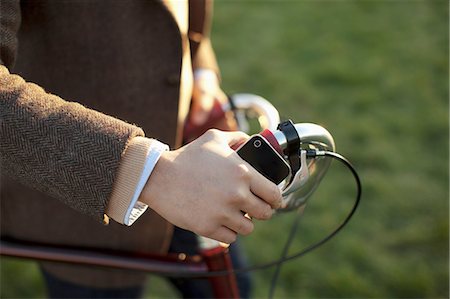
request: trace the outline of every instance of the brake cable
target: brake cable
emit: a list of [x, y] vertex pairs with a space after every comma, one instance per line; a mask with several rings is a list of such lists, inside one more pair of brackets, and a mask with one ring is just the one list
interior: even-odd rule
[[[355, 201], [353, 206], [350, 212], [341, 224], [330, 234], [325, 238], [300, 252], [298, 256], [294, 255], [293, 258], [301, 256], [304, 250], [304, 255], [305, 254], [315, 249], [323, 244], [329, 240], [337, 234], [348, 222], [352, 217], [358, 206], [360, 201], [362, 189], [360, 179], [354, 167], [346, 158], [339, 154], [333, 152], [323, 151], [307, 150], [307, 157], [327, 156], [336, 159], [344, 164], [352, 173], [355, 179], [357, 187], [357, 193]], [[277, 283], [278, 278], [281, 271], [282, 264], [286, 261], [287, 254], [291, 245], [293, 241], [299, 226], [300, 215], [298, 215], [295, 220], [293, 224], [287, 241], [283, 249], [282, 254], [279, 260], [284, 260], [283, 262], [276, 264], [276, 268], [271, 280], [268, 299], [274, 298], [274, 294]], [[303, 213], [305, 206], [302, 207], [301, 213]]]

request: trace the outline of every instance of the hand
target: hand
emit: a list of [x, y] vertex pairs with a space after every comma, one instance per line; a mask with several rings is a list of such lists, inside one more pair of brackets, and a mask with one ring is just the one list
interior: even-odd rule
[[152, 173], [139, 199], [171, 223], [200, 235], [228, 243], [234, 242], [238, 234], [246, 235], [252, 232], [254, 228], [252, 221], [244, 216], [245, 212], [252, 218], [263, 220], [271, 218], [274, 208], [278, 208], [281, 204], [281, 194], [277, 186], [265, 178], [235, 153], [230, 147], [247, 139], [248, 135], [238, 132], [223, 132], [216, 130], [210, 130], [195, 141], [177, 150], [164, 152]]
[[226, 94], [221, 90], [218, 78], [214, 71], [205, 69], [195, 70], [191, 109], [189, 117], [193, 124], [199, 126], [203, 125], [207, 120], [216, 100], [222, 103], [228, 102]]
[[194, 77], [194, 82], [191, 109], [185, 124], [185, 129], [183, 137], [183, 141], [186, 143], [196, 139], [207, 130], [213, 128], [225, 131], [238, 131], [238, 126], [233, 111], [225, 111], [223, 115], [218, 111], [217, 103], [220, 106], [228, 102], [228, 96], [220, 89], [218, 77], [214, 71], [206, 69], [196, 69]]

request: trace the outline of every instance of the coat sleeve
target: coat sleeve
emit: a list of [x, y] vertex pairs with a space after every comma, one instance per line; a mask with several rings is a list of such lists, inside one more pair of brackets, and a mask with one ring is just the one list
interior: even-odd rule
[[214, 70], [220, 77], [220, 72], [211, 42], [210, 35], [213, 11], [213, 0], [191, 0], [189, 3], [189, 37], [191, 44], [194, 44], [195, 54], [193, 58], [193, 69], [204, 68]]
[[20, 24], [20, 12], [19, 1], [1, 0], [0, 5], [0, 63], [0, 164], [2, 174], [15, 178], [27, 186], [32, 187], [60, 200], [71, 207], [102, 222], [121, 158], [132, 138], [144, 135], [143, 131], [136, 126], [84, 107], [77, 103], [65, 101], [57, 96], [45, 92], [41, 87], [26, 81], [18, 75], [10, 74], [9, 69], [14, 62], [17, 45], [16, 35]]

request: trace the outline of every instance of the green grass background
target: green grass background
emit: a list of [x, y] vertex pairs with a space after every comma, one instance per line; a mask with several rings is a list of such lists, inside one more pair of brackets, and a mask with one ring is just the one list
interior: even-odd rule
[[[222, 71], [223, 87], [228, 93], [247, 92], [259, 94], [270, 100], [285, 118], [291, 118], [296, 122], [314, 122], [325, 126], [335, 138], [337, 150], [352, 161], [360, 173], [363, 184], [363, 196], [360, 208], [348, 226], [333, 240], [305, 257], [285, 264], [275, 294], [275, 298], [449, 298], [449, 139], [449, 1], [364, 0], [306, 1], [216, 1], [212, 37]], [[355, 190], [351, 175], [337, 163], [333, 163], [329, 172], [308, 205], [291, 252], [295, 252], [321, 238], [337, 225], [351, 207]], [[267, 262], [279, 256], [295, 214], [279, 216], [267, 223], [257, 223], [255, 232], [242, 240], [251, 263]], [[45, 296], [45, 291], [34, 263], [3, 258], [1, 264], [1, 298], [36, 298]], [[148, 284], [147, 298], [166, 298], [177, 296], [161, 278], [155, 278]], [[268, 287], [273, 270], [254, 272], [254, 298], [267, 297]]]

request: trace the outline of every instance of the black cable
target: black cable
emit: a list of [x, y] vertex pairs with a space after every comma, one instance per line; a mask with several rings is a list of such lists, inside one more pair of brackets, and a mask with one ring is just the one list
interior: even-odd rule
[[[284, 247], [280, 258], [282, 259], [286, 257], [291, 246], [295, 236], [298, 230], [300, 220], [304, 210], [307, 207], [304, 205], [298, 210], [298, 214], [293, 223], [287, 240]], [[281, 269], [283, 263], [276, 264], [276, 268], [272, 276], [269, 292], [269, 299], [272, 299], [274, 295], [276, 284], [278, 280]]]
[[346, 158], [339, 154], [333, 152], [325, 151], [307, 150], [307, 157], [327, 156], [336, 159], [344, 164], [350, 170], [354, 177], [356, 183], [357, 191], [355, 202], [351, 210], [342, 223], [327, 236], [321, 240], [307, 247], [295, 254], [281, 258], [271, 262], [244, 268], [231, 270], [207, 272], [185, 273], [159, 273], [162, 275], [175, 277], [198, 278], [204, 278], [218, 276], [222, 276], [230, 274], [235, 274], [266, 269], [303, 256], [321, 246], [335, 236], [350, 220], [354, 214], [360, 202], [362, 190], [360, 179], [354, 167]]
[[[357, 194], [355, 202], [353, 207], [351, 211], [338, 228], [337, 228], [329, 235], [318, 243], [314, 244], [303, 251], [309, 250], [307, 252], [311, 251], [324, 243], [330, 239], [340, 231], [348, 222], [355, 212], [360, 200], [361, 194], [361, 183], [358, 175], [356, 171], [349, 161], [343, 156], [333, 152], [311, 150], [307, 150], [307, 157], [327, 156], [336, 159], [341, 162], [350, 169], [355, 179], [357, 186]], [[297, 217], [295, 221], [292, 226], [290, 234], [285, 246], [282, 254], [280, 260], [284, 260], [291, 245], [295, 234], [298, 229], [298, 226], [300, 217]], [[272, 277], [269, 293], [269, 299], [273, 298], [279, 275], [283, 262], [278, 264], [274, 274]]]

